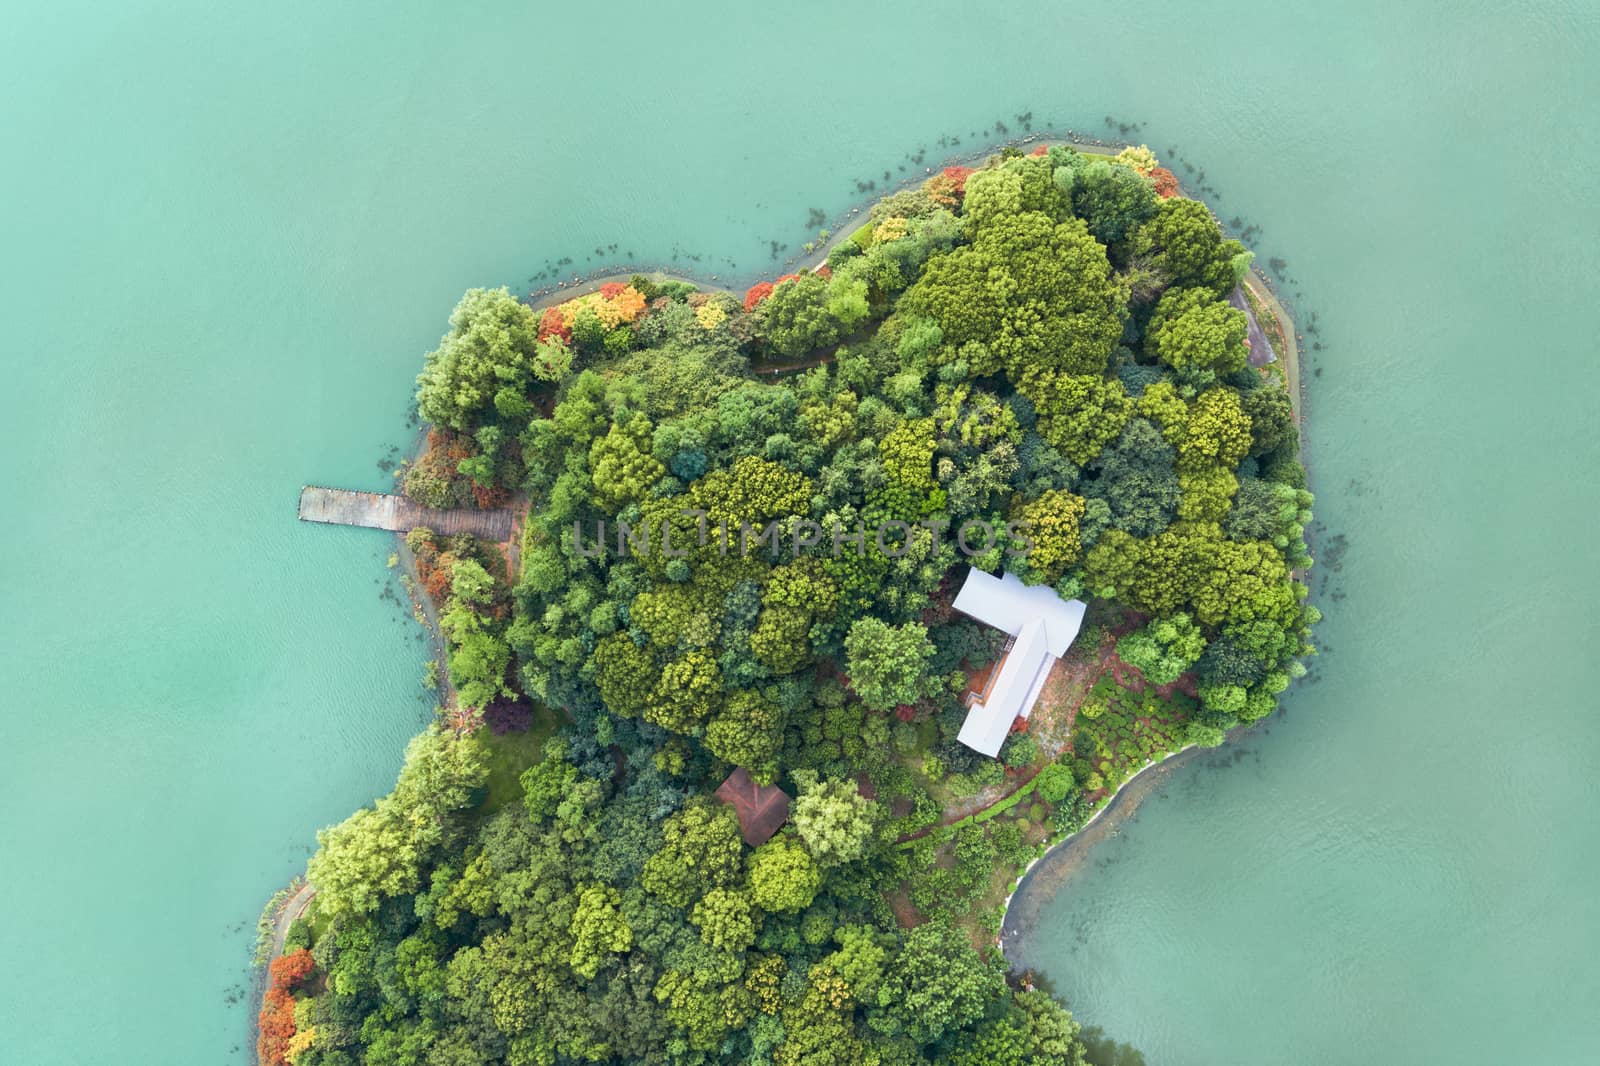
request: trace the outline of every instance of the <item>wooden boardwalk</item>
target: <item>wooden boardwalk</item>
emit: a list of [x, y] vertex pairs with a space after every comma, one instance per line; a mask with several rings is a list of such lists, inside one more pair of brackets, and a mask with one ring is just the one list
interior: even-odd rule
[[490, 541], [504, 542], [512, 535], [513, 511], [508, 507], [486, 510], [459, 509], [439, 510], [429, 508], [398, 495], [308, 486], [302, 488], [297, 516], [303, 521], [372, 528], [404, 533], [418, 527], [426, 527], [438, 534], [446, 536], [465, 533]]

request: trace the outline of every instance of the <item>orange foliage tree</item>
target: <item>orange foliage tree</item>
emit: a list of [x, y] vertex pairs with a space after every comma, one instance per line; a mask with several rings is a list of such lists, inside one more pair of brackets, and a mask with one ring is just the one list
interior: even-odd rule
[[1174, 173], [1167, 168], [1157, 166], [1148, 174], [1154, 184], [1157, 195], [1163, 199], [1178, 196], [1179, 188], [1178, 181]]
[[302, 948], [272, 960], [269, 966], [269, 977], [273, 988], [284, 990], [292, 990], [302, 982], [315, 968], [315, 963], [309, 949]]
[[269, 966], [269, 987], [263, 998], [263, 1003], [258, 1016], [258, 1059], [265, 1066], [288, 1066], [291, 1040], [296, 1036], [295, 1009], [296, 1001], [290, 991], [305, 981], [316, 966], [310, 950], [302, 948], [272, 960]]
[[974, 168], [962, 166], [945, 167], [942, 172], [943, 176], [951, 180], [955, 196], [964, 197], [965, 185], [968, 178], [975, 172]]
[[636, 322], [647, 311], [647, 302], [643, 294], [631, 286], [618, 283], [605, 283], [598, 291], [574, 298], [547, 310], [541, 320], [540, 338], [544, 339], [553, 334], [560, 334], [563, 340], [570, 340], [573, 326], [579, 314], [586, 311], [593, 314], [606, 330]]
[[943, 173], [939, 173], [931, 177], [924, 182], [923, 189], [930, 199], [941, 206], [952, 210], [959, 205], [960, 197], [957, 192], [955, 180]]
[[566, 342], [571, 342], [572, 332], [558, 307], [547, 307], [541, 316], [538, 334], [539, 341], [547, 340], [552, 336], [556, 336]]
[[287, 1049], [296, 1031], [294, 1016], [295, 1000], [286, 990], [275, 987], [268, 990], [263, 999], [263, 1005], [258, 1016], [258, 1060], [265, 1066], [288, 1066]]

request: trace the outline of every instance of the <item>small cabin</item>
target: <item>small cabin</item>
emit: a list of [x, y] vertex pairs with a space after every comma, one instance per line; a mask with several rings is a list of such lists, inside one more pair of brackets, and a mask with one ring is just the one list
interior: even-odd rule
[[715, 790], [715, 795], [721, 802], [734, 808], [746, 843], [752, 847], [758, 847], [772, 837], [787, 820], [792, 799], [777, 786], [762, 786], [753, 781], [747, 769], [739, 767]]

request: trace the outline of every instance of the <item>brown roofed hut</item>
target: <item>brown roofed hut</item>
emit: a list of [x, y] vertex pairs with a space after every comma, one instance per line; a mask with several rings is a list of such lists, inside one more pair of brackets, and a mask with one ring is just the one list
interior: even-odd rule
[[787, 819], [792, 799], [777, 786], [761, 786], [754, 782], [746, 768], [739, 767], [716, 790], [715, 795], [719, 800], [735, 809], [745, 842], [753, 847], [759, 846], [772, 837]]

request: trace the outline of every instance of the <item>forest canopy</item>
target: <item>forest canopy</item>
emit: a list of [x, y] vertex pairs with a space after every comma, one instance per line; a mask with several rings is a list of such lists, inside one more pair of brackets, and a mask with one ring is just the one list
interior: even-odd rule
[[[418, 408], [433, 427], [428, 450], [404, 473], [405, 490], [431, 507], [530, 504], [514, 575], [494, 547], [419, 530], [409, 539], [427, 592], [438, 602], [458, 707], [410, 747], [395, 791], [319, 837], [312, 918], [290, 937], [316, 971], [274, 991], [270, 1060], [303, 1066], [624, 1063], [1075, 1065], [1093, 1051], [1061, 1004], [1010, 975], [993, 942], [1014, 873], [1050, 841], [1072, 831], [1141, 762], [1269, 714], [1308, 654], [1316, 611], [1304, 603], [1309, 505], [1292, 406], [1278, 375], [1252, 364], [1245, 313], [1228, 304], [1250, 258], [1143, 148], [1109, 159], [1055, 146], [947, 171], [885, 199], [819, 266], [732, 294], [639, 276], [540, 310], [500, 289], [468, 292], [418, 379]], [[949, 600], [969, 567], [1002, 571], [1092, 605], [1078, 660], [1095, 683], [1069, 732], [1019, 727], [994, 761], [956, 741], [971, 675], [992, 663], [1004, 637], [952, 613]], [[736, 766], [793, 798], [785, 828], [753, 847], [713, 790]], [[754, 552], [705, 532], [718, 526], [777, 532]], [[535, 704], [560, 712], [559, 730], [527, 731]]]

